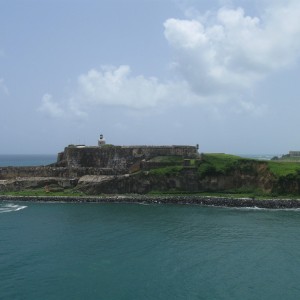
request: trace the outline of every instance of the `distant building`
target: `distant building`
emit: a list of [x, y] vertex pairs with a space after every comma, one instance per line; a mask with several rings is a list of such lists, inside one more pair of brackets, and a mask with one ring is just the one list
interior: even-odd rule
[[100, 147], [106, 144], [105, 137], [104, 139], [103, 134], [100, 134], [100, 137], [98, 141], [98, 146]]
[[300, 157], [300, 151], [289, 151], [289, 156], [292, 157]]

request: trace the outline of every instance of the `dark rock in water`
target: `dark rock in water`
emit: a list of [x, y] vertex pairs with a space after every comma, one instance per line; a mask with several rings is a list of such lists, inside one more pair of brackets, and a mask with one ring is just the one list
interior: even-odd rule
[[0, 200], [5, 201], [31, 201], [54, 202], [102, 203], [131, 203], [154, 204], [176, 204], [187, 205], [189, 204], [196, 205], [226, 207], [255, 208], [276, 209], [291, 209], [300, 208], [300, 200], [268, 199], [270, 200], [259, 200], [247, 198], [238, 198], [214, 197], [192, 196], [156, 196], [134, 195], [120, 195], [96, 197], [63, 197], [53, 196], [49, 197], [45, 196], [0, 196]]

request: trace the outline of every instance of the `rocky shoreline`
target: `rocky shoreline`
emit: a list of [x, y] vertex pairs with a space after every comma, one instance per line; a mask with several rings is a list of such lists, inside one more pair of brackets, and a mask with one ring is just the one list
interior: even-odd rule
[[249, 198], [211, 197], [213, 196], [195, 196], [191, 195], [187, 196], [157, 196], [135, 195], [116, 195], [112, 196], [90, 197], [91, 196], [83, 197], [55, 196], [16, 196], [0, 195], [0, 201], [44, 202], [53, 202], [76, 203], [128, 203], [151, 204], [187, 204], [208, 206], [229, 207], [253, 207], [269, 209], [289, 209], [300, 208], [300, 199], [269, 199], [261, 200]]

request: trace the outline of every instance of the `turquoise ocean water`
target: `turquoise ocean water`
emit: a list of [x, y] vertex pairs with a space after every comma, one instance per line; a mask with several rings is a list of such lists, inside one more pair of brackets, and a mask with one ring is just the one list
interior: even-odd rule
[[186, 205], [91, 204], [39, 203], [8, 202], [4, 201], [0, 203], [0, 299], [169, 299], [298, 299], [300, 295], [300, 210], [235, 209]]
[[232, 209], [194, 206], [162, 205], [106, 204], [20, 203], [0, 203], [0, 299], [176, 299], [298, 299], [300, 295], [300, 211], [278, 211], [251, 209]]

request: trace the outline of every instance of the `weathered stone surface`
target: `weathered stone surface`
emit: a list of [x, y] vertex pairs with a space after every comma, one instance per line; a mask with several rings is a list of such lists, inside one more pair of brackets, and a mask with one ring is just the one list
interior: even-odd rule
[[160, 191], [164, 192], [173, 191], [200, 192], [199, 191], [215, 192], [218, 191], [235, 190], [241, 188], [251, 190], [259, 189], [265, 192], [271, 192], [280, 187], [284, 193], [284, 187], [288, 188], [289, 191], [299, 186], [290, 181], [289, 184], [278, 184], [263, 162], [259, 163], [254, 162], [255, 171], [248, 172], [237, 170], [233, 170], [227, 175], [221, 174], [201, 177], [197, 172], [197, 168], [191, 167], [184, 167], [179, 174], [158, 176], [145, 171], [132, 174], [120, 174], [112, 169], [95, 168], [89, 167], [49, 167], [14, 167], [0, 168], [0, 190], [19, 190], [23, 188], [40, 187], [47, 184], [50, 179], [60, 186], [65, 187], [75, 186], [78, 182], [77, 188], [86, 193], [93, 195], [104, 193], [110, 194], [115, 193], [135, 193], [144, 194], [153, 191]]
[[158, 191], [165, 192], [174, 191], [197, 192], [218, 192], [243, 189], [245, 191], [254, 191], [259, 190], [266, 193], [269, 193], [276, 190], [277, 186], [277, 182], [274, 177], [265, 166], [264, 162], [260, 163], [254, 162], [255, 173], [252, 169], [251, 172], [236, 170], [233, 169], [228, 175], [220, 174], [202, 177], [197, 171], [197, 168], [190, 167], [184, 168], [178, 173], [174, 174], [156, 175], [150, 172], [144, 171], [134, 174], [127, 175], [111, 176], [110, 180], [96, 181], [83, 184], [79, 181], [77, 188], [82, 191], [92, 195], [103, 193], [111, 194], [112, 193], [132, 193], [145, 194], [151, 191]]
[[55, 177], [18, 177], [14, 179], [4, 180], [0, 180], [0, 191], [18, 191], [26, 189], [30, 189], [39, 188], [43, 187], [44, 188], [50, 185], [54, 185], [58, 187], [65, 188], [71, 188], [76, 186], [77, 184], [77, 180], [75, 179], [71, 179]]
[[100, 183], [105, 181], [109, 181], [113, 179], [115, 177], [113, 176], [109, 176], [103, 175], [97, 176], [99, 175], [85, 175], [80, 178], [78, 183], [80, 184], [91, 183]]
[[148, 160], [157, 156], [180, 156], [184, 158], [195, 158], [199, 155], [196, 147], [192, 146], [119, 146], [110, 146], [106, 147], [86, 147], [82, 148], [74, 147], [66, 147], [62, 155], [61, 152], [58, 157], [58, 165], [64, 165], [70, 167], [82, 167], [105, 168], [113, 169], [120, 174], [129, 173], [130, 168], [140, 162], [144, 159]]
[[81, 177], [85, 175], [113, 175], [115, 174], [114, 170], [107, 168], [78, 167], [76, 168], [45, 166], [41, 167], [0, 167], [0, 180], [10, 179], [14, 179], [18, 177], [55, 177], [72, 178], [76, 178]]

